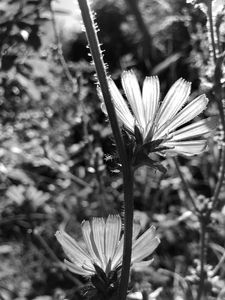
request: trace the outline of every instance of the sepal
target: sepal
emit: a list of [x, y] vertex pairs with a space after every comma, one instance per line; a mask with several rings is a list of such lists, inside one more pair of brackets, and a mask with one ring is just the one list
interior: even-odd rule
[[157, 170], [164, 174], [168, 171], [167, 170], [160, 162], [157, 162], [153, 160], [143, 151], [139, 150], [134, 157], [133, 166], [135, 170], [142, 166], [146, 166], [145, 165], [149, 167]]

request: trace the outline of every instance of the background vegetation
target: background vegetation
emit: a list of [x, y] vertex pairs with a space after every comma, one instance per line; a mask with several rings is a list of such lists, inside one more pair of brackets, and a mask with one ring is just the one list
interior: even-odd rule
[[[39, 300], [62, 299], [80, 299], [85, 280], [66, 271], [62, 263], [64, 255], [54, 236], [57, 228], [64, 228], [79, 239], [81, 235], [79, 222], [94, 216], [105, 216], [122, 211], [122, 181], [115, 147], [108, 122], [100, 107], [100, 102], [97, 96], [95, 74], [86, 44], [85, 33], [81, 30], [79, 14], [74, 3], [74, 14], [45, 0], [2, 0], [0, 6], [0, 196], [0, 298], [5, 300], [12, 299], [32, 299]], [[113, 79], [119, 84], [122, 70], [133, 68], [141, 81], [147, 75], [157, 74], [160, 78], [162, 97], [173, 82], [181, 76], [192, 82], [193, 97], [204, 91], [211, 101], [205, 116], [219, 114], [213, 90], [213, 76], [214, 68], [211, 58], [206, 16], [201, 9], [183, 0], [153, 1], [142, 0], [137, 3], [131, 0], [105, 1], [97, 0], [93, 4], [99, 29], [99, 38], [105, 51], [104, 56]], [[166, 175], [144, 167], [137, 172], [135, 179], [135, 219], [140, 220], [143, 230], [151, 224], [157, 226], [161, 242], [154, 256], [155, 260], [151, 268], [144, 270], [133, 270], [131, 276], [131, 289], [136, 290], [144, 289], [150, 291], [161, 288], [157, 299], [194, 299], [198, 281], [199, 259], [199, 222], [189, 195], [185, 191], [174, 161], [171, 157], [163, 162], [168, 171]], [[213, 194], [219, 171], [219, 156], [223, 134], [220, 127], [209, 141], [209, 149], [203, 155], [189, 159], [179, 156], [180, 170], [189, 184], [192, 197], [198, 207], [204, 206]], [[210, 299], [225, 300], [225, 267], [223, 261], [225, 257], [225, 190], [222, 186], [217, 208], [212, 214], [207, 229], [207, 243], [206, 288]], [[221, 47], [225, 48], [225, 32], [224, 15], [220, 9], [217, 13]], [[72, 26], [65, 20], [73, 20]]]

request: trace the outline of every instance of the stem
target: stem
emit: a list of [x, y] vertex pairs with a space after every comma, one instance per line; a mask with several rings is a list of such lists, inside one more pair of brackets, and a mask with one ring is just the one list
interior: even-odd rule
[[156, 60], [158, 61], [159, 60], [157, 56], [158, 54], [153, 44], [152, 37], [144, 20], [139, 8], [138, 1], [136, 0], [126, 0], [127, 3], [136, 20], [137, 25], [142, 35], [144, 50], [144, 54], [143, 52], [144, 58], [147, 62], [147, 64], [148, 70], [150, 66], [151, 68], [152, 63], [151, 62]]
[[178, 161], [176, 157], [174, 157], [174, 161], [178, 174], [179, 175], [183, 185], [184, 190], [186, 194], [192, 203], [193, 206], [196, 212], [198, 212], [198, 209], [195, 203], [195, 201], [190, 191], [190, 188], [187, 181], [186, 180], [180, 168], [179, 162]]
[[142, 297], [143, 300], [148, 300], [149, 299], [148, 292], [147, 291], [143, 291], [142, 294], [143, 299]]
[[105, 103], [108, 115], [117, 147], [122, 165], [124, 188], [125, 215], [124, 232], [124, 240], [123, 259], [122, 268], [121, 279], [119, 287], [119, 292], [118, 299], [125, 300], [127, 292], [131, 259], [132, 243], [133, 212], [133, 174], [131, 164], [128, 158], [123, 140], [120, 131], [113, 103], [112, 102], [107, 79], [107, 76], [101, 51], [96, 31], [96, 27], [93, 20], [87, 0], [78, 0], [84, 24], [86, 29], [86, 33], [92, 56], [95, 66], [102, 93]]
[[[213, 54], [215, 67], [215, 72], [214, 76], [215, 84], [215, 94], [218, 106], [221, 121], [223, 129], [223, 136], [222, 149], [220, 153], [219, 162], [220, 169], [219, 172], [219, 176], [215, 189], [212, 199], [212, 208], [214, 209], [217, 205], [220, 192], [223, 184], [225, 173], [225, 118], [224, 113], [223, 102], [222, 102], [225, 96], [224, 93], [223, 89], [221, 85], [222, 72], [221, 68], [223, 61], [224, 57], [219, 55], [217, 59], [216, 50], [216, 45], [215, 41], [213, 24], [212, 7], [212, 0], [209, 4], [208, 9], [208, 18], [210, 26], [210, 33], [213, 50]], [[220, 49], [219, 45], [218, 46]]]
[[63, 55], [62, 49], [62, 45], [60, 41], [59, 34], [57, 30], [57, 29], [54, 10], [52, 8], [52, 0], [50, 0], [49, 3], [49, 8], [51, 15], [51, 19], [54, 33], [56, 42], [58, 56], [64, 72], [68, 80], [71, 84], [72, 85], [73, 93], [76, 92], [77, 88], [77, 86], [76, 82], [71, 74], [67, 64]]
[[209, 277], [214, 277], [222, 266], [224, 265], [225, 257], [225, 250], [224, 252], [218, 263], [213, 270], [212, 275]]
[[220, 192], [221, 189], [223, 185], [225, 172], [225, 145], [223, 142], [222, 149], [220, 164], [219, 177], [216, 185], [213, 197], [213, 207], [214, 209], [217, 205]]
[[212, 44], [213, 52], [214, 63], [216, 64], [217, 60], [216, 51], [216, 46], [214, 32], [213, 24], [212, 9], [212, 2], [211, 0], [208, 6], [208, 16], [210, 28], [210, 32], [211, 40]]
[[125, 211], [124, 222], [124, 244], [123, 255], [122, 270], [121, 277], [118, 294], [118, 299], [123, 300], [127, 299], [126, 298], [129, 280], [129, 274], [131, 261], [132, 249], [132, 244], [133, 222], [133, 208], [134, 210], [133, 203], [133, 173], [130, 167], [128, 171], [124, 177], [124, 207]]
[[217, 63], [215, 67], [215, 73], [214, 77], [215, 83], [215, 95], [218, 106], [221, 122], [223, 130], [223, 134], [222, 149], [220, 153], [219, 162], [220, 169], [219, 170], [219, 176], [215, 189], [212, 199], [213, 206], [211, 207], [215, 208], [217, 205], [219, 197], [220, 192], [223, 185], [225, 174], [225, 119], [224, 112], [223, 101], [225, 97], [223, 88], [221, 85], [222, 71], [221, 69], [223, 61], [223, 56], [218, 58]]
[[90, 48], [93, 60], [95, 64], [96, 71], [100, 85], [102, 93], [105, 103], [108, 115], [117, 147], [121, 161], [128, 163], [125, 147], [120, 131], [113, 103], [112, 102], [107, 79], [107, 76], [101, 51], [100, 46], [97, 35], [93, 18], [91, 15], [90, 8], [86, 0], [78, 0], [79, 5], [80, 7], [83, 20], [86, 30], [86, 34]]
[[204, 219], [201, 215], [200, 220], [201, 227], [200, 236], [201, 234], [200, 239], [200, 276], [199, 287], [198, 291], [197, 300], [201, 300], [202, 299], [202, 295], [204, 291], [205, 275], [204, 264], [205, 266], [205, 242], [206, 232], [206, 228], [205, 217]]

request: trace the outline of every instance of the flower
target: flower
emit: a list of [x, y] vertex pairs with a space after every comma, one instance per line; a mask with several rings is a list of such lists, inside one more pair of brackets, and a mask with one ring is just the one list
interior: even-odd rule
[[[107, 219], [101, 218], [93, 218], [92, 221], [82, 221], [82, 233], [85, 245], [85, 248], [79, 245], [73, 238], [63, 231], [56, 231], [56, 237], [63, 249], [69, 260], [65, 260], [65, 264], [70, 271], [77, 274], [89, 277], [95, 275], [99, 268], [107, 275], [114, 271], [118, 270], [121, 266], [122, 262], [123, 247], [124, 239], [123, 234], [121, 237], [121, 231], [122, 223], [119, 215], [109, 215]], [[137, 265], [148, 266], [152, 261], [152, 259], [144, 261], [156, 248], [160, 242], [159, 238], [155, 234], [155, 227], [152, 226], [138, 238], [140, 231], [140, 225], [135, 223], [133, 231], [133, 239], [131, 265]]]
[[[190, 156], [200, 153], [206, 149], [207, 145], [207, 140], [206, 136], [217, 126], [217, 116], [207, 118], [182, 127], [182, 126], [190, 121], [200, 114], [207, 107], [208, 101], [205, 95], [201, 95], [196, 98], [185, 106], [187, 102], [191, 89], [191, 83], [186, 81], [182, 78], [176, 81], [169, 90], [163, 101], [160, 104], [160, 88], [158, 76], [146, 77], [143, 84], [142, 94], [136, 76], [133, 71], [124, 71], [122, 74], [122, 84], [128, 103], [124, 99], [119, 90], [112, 79], [109, 79], [109, 86], [112, 98], [119, 121], [123, 124], [126, 130], [136, 136], [136, 128], [139, 131], [143, 144], [152, 145], [149, 152], [153, 152], [153, 145], [156, 152], [162, 154], [169, 153], [174, 155], [179, 154]], [[104, 103], [102, 107], [105, 112]]]

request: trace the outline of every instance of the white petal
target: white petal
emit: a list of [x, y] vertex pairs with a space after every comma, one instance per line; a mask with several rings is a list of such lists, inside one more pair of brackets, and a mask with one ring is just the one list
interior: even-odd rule
[[133, 245], [132, 248], [132, 263], [135, 263], [140, 261], [148, 256], [153, 252], [160, 242], [159, 238], [157, 237], [155, 237], [155, 227], [153, 226], [151, 226], [148, 230], [139, 237]]
[[112, 260], [111, 267], [112, 270], [118, 267], [122, 262], [123, 249], [124, 241], [124, 235], [123, 235], [120, 240], [114, 256]]
[[205, 140], [194, 140], [196, 141], [191, 141], [173, 142], [166, 142], [161, 145], [168, 147], [172, 147], [172, 149], [168, 150], [166, 150], [166, 153], [175, 154], [180, 154], [188, 156], [191, 156], [199, 154], [207, 149], [207, 141]]
[[191, 102], [178, 113], [171, 121], [167, 122], [168, 123], [158, 129], [154, 135], [154, 139], [156, 139], [163, 138], [165, 134], [166, 134], [173, 131], [174, 130], [178, 127], [188, 122], [194, 118], [202, 112], [207, 107], [208, 101], [207, 97], [205, 95], [201, 95], [195, 99]]
[[122, 73], [122, 83], [125, 93], [136, 119], [141, 127], [144, 128], [146, 124], [145, 122], [145, 118], [143, 102], [139, 85], [137, 78], [133, 71], [126, 71]]
[[[114, 256], [112, 262], [111, 268], [113, 269], [119, 266], [122, 262], [123, 249], [124, 239], [124, 235], [123, 235], [120, 240]], [[141, 229], [141, 225], [139, 223], [135, 222], [133, 225], [133, 242], [134, 242], [139, 234]]]
[[105, 253], [107, 260], [112, 259], [119, 242], [120, 235], [121, 231], [121, 219], [119, 215], [109, 215], [106, 221], [105, 236]]
[[[119, 90], [112, 79], [109, 79], [108, 82], [111, 94], [115, 107], [116, 113], [121, 122], [132, 132], [134, 131], [134, 118], [131, 113], [126, 102], [122, 96]], [[105, 113], [107, 113], [105, 106], [105, 104], [101, 106], [103, 107], [102, 108]]]
[[157, 121], [159, 125], [160, 126], [166, 122], [168, 120], [174, 117], [176, 114], [182, 107], [186, 102], [189, 96], [191, 89], [191, 83], [188, 82], [181, 78], [175, 82], [170, 89], [164, 99], [159, 109], [159, 111], [157, 117]]
[[145, 117], [145, 121], [147, 125], [150, 121], [153, 122], [154, 118], [158, 108], [159, 103], [160, 91], [160, 87], [159, 80], [157, 76], [152, 76], [150, 77], [146, 77], [143, 84], [142, 96], [143, 100], [144, 109]]
[[104, 240], [105, 226], [105, 222], [103, 218], [93, 218], [91, 223], [93, 236], [93, 244], [94, 242], [96, 247], [96, 251], [98, 254], [99, 260], [101, 261], [102, 269], [105, 270], [106, 264], [106, 260], [104, 252]]
[[134, 250], [133, 248], [132, 261], [130, 262], [134, 263], [138, 262], [144, 259], [150, 255], [158, 246], [160, 242], [159, 238], [157, 237], [156, 237], [151, 240], [148, 239], [140, 241], [136, 246]]
[[91, 259], [87, 252], [78, 245], [78, 243], [65, 232], [63, 231], [57, 231], [56, 233], [56, 237], [59, 242], [63, 248], [64, 251], [72, 261], [76, 262], [80, 262], [89, 261], [90, 263], [88, 264], [92, 265], [90, 261]]
[[134, 222], [133, 227], [133, 240], [137, 240], [136, 239], [139, 234], [141, 230], [141, 226], [139, 222]]
[[133, 268], [145, 268], [150, 266], [154, 260], [155, 259], [151, 259], [146, 261], [137, 262], [132, 265]]
[[101, 265], [101, 263], [97, 257], [94, 248], [96, 248], [95, 245], [91, 244], [93, 243], [93, 238], [91, 238], [92, 232], [91, 228], [90, 223], [89, 221], [83, 221], [81, 225], [82, 227], [82, 231], [83, 237], [89, 253], [95, 263], [97, 263], [100, 267]]
[[175, 141], [194, 138], [198, 136], [204, 135], [211, 132], [211, 131], [215, 129], [218, 123], [218, 116], [213, 116], [215, 117], [210, 117], [206, 119], [204, 119], [189, 125], [182, 128], [181, 129], [174, 132], [171, 141]]
[[70, 262], [66, 260], [64, 261], [66, 266], [69, 270], [70, 271], [73, 273], [78, 274], [84, 276], [89, 276], [94, 275], [95, 272], [94, 271], [92, 272], [87, 271], [83, 269], [83, 268]]

